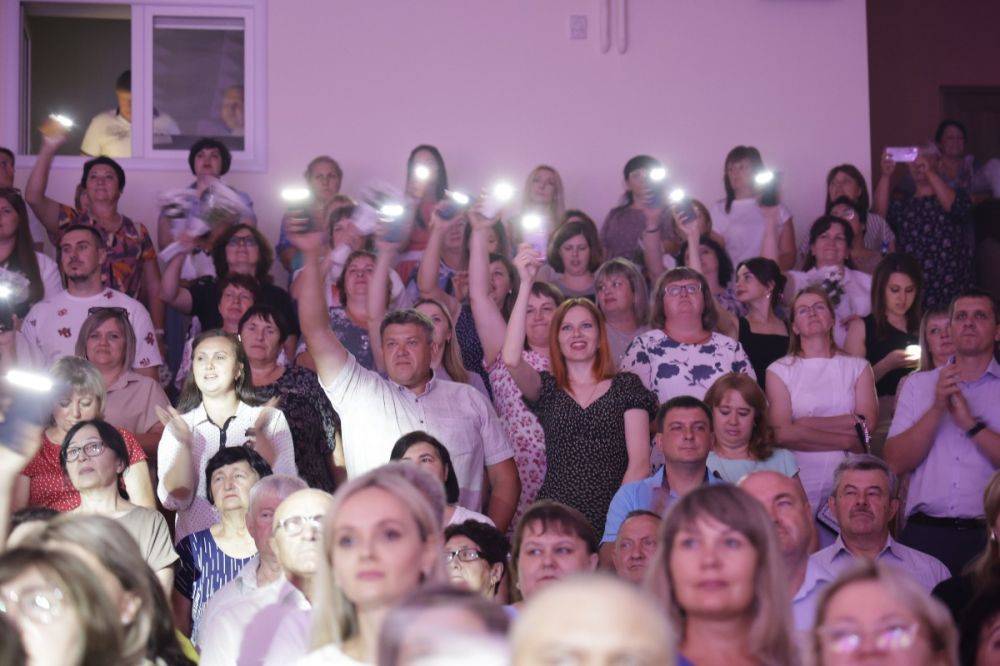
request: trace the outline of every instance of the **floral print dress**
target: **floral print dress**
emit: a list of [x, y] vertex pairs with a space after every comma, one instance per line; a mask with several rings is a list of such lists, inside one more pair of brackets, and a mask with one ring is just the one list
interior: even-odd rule
[[[522, 490], [515, 514], [510, 524], [512, 530], [528, 506], [534, 502], [546, 475], [545, 434], [537, 417], [524, 403], [522, 393], [500, 357], [487, 369], [493, 390], [493, 400], [505, 434], [514, 450], [514, 459], [521, 480]], [[549, 357], [527, 350], [522, 353], [522, 359], [538, 372], [548, 371], [550, 367]]]

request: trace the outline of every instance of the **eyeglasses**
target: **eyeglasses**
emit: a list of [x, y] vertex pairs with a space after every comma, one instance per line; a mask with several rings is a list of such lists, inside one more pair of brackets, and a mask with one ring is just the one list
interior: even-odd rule
[[689, 295], [693, 295], [699, 293], [702, 288], [700, 284], [696, 283], [692, 283], [688, 284], [675, 284], [667, 286], [665, 290], [666, 294], [672, 297], [676, 297], [685, 293]]
[[908, 625], [895, 623], [882, 626], [877, 628], [873, 631], [868, 631], [856, 626], [820, 626], [816, 630], [822, 644], [830, 651], [837, 654], [850, 654], [858, 650], [864, 640], [869, 637], [873, 638], [876, 649], [887, 651], [901, 651], [906, 650], [913, 646], [919, 627], [919, 623], [915, 622]]
[[127, 309], [122, 307], [102, 306], [88, 308], [88, 315], [105, 314], [105, 313], [118, 316], [127, 317], [128, 313]]
[[283, 520], [278, 522], [276, 529], [282, 529], [290, 536], [296, 536], [302, 533], [305, 529], [307, 525], [312, 527], [318, 531], [321, 527], [324, 514], [318, 514], [310, 516], [291, 516]]
[[800, 306], [795, 308], [794, 310], [796, 317], [803, 317], [808, 315], [811, 313], [817, 315], [824, 312], [829, 312], [829, 309], [826, 304], [821, 301], [810, 306]]
[[484, 557], [484, 554], [480, 551], [476, 549], [467, 547], [455, 550], [446, 550], [444, 554], [445, 563], [447, 564], [452, 562], [457, 557], [460, 562], [466, 563], [476, 561]]
[[62, 592], [58, 587], [50, 586], [30, 586], [18, 592], [13, 590], [0, 592], [0, 614], [9, 615], [15, 606], [21, 615], [41, 624], [49, 624], [59, 617], [63, 596]]
[[105, 444], [101, 441], [90, 441], [81, 446], [78, 446], [66, 449], [65, 457], [67, 462], [73, 462], [79, 459], [81, 452], [86, 453], [86, 459], [92, 459], [101, 455], [105, 449]]
[[257, 240], [252, 236], [232, 236], [227, 244], [230, 247], [257, 247], [258, 245]]

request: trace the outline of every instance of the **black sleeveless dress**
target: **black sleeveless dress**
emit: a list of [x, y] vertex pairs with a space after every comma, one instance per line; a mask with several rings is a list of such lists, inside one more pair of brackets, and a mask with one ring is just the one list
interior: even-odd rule
[[752, 332], [748, 320], [743, 317], [739, 317], [739, 340], [749, 359], [756, 375], [758, 384], [764, 389], [767, 367], [773, 362], [787, 355], [789, 342], [789, 335], [761, 334]]

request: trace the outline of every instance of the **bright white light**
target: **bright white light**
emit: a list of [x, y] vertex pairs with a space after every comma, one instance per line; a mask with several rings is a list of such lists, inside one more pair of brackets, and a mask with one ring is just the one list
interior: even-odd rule
[[676, 204], [682, 202], [686, 196], [686, 192], [681, 188], [676, 188], [671, 191], [668, 196], [670, 202]]
[[51, 379], [43, 375], [16, 369], [10, 369], [5, 376], [6, 380], [11, 384], [41, 393], [50, 392], [54, 385]]
[[920, 345], [906, 345], [904, 352], [905, 356], [910, 360], [920, 360], [922, 354], [922, 350]]
[[541, 216], [535, 213], [525, 213], [521, 219], [521, 226], [526, 231], [534, 231], [541, 228], [543, 221]]
[[775, 176], [773, 171], [766, 170], [756, 174], [754, 179], [755, 183], [759, 186], [764, 186], [769, 184], [773, 181]]
[[649, 179], [654, 182], [661, 182], [666, 178], [667, 174], [667, 170], [663, 167], [655, 167], [649, 170]]
[[0, 284], [0, 299], [6, 299], [10, 297], [13, 293], [13, 289], [8, 285], [4, 284]]
[[457, 191], [449, 191], [448, 195], [452, 200], [460, 205], [464, 206], [468, 204], [471, 200], [469, 196], [464, 193]]
[[300, 203], [309, 199], [312, 196], [310, 190], [304, 187], [287, 187], [281, 190], [281, 198], [287, 203]]
[[71, 118], [63, 114], [49, 114], [51, 119], [57, 122], [65, 128], [69, 129], [73, 127], [75, 123]]
[[416, 179], [420, 181], [427, 181], [431, 175], [431, 171], [429, 167], [423, 164], [417, 164], [413, 170], [413, 174]]
[[388, 203], [381, 206], [379, 210], [380, 215], [384, 217], [384, 218], [393, 219], [400, 217], [404, 212], [404, 206], [397, 203]]
[[494, 185], [492, 192], [493, 197], [498, 201], [502, 203], [505, 203], [509, 201], [514, 197], [515, 191], [514, 187], [510, 184], [502, 181]]

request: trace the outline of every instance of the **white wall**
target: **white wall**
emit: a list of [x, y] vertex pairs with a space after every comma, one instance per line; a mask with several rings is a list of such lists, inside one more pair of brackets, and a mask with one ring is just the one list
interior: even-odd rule
[[[254, 197], [263, 228], [276, 239], [280, 186], [298, 179], [306, 162], [319, 152], [334, 155], [346, 169], [344, 192], [353, 193], [372, 176], [401, 183], [408, 151], [417, 143], [434, 143], [443, 151], [453, 185], [475, 190], [500, 174], [519, 182], [540, 161], [555, 165], [563, 175], [569, 206], [582, 208], [600, 221], [621, 193], [621, 168], [630, 156], [642, 152], [659, 156], [687, 189], [706, 202], [722, 196], [722, 158], [734, 144], [756, 144], [769, 164], [785, 173], [785, 198], [802, 229], [821, 212], [824, 175], [830, 166], [847, 161], [866, 169], [870, 161], [865, 0], [629, 0], [629, 52], [598, 52], [596, 0], [271, 0], [268, 12], [268, 172], [232, 174], [228, 180]], [[156, 192], [189, 181], [186, 163], [173, 172], [131, 171], [122, 210], [152, 227]], [[79, 171], [55, 169], [49, 192], [69, 201]], [[589, 39], [569, 41], [569, 14], [588, 15]], [[19, 169], [16, 182], [23, 185], [27, 169]]]

